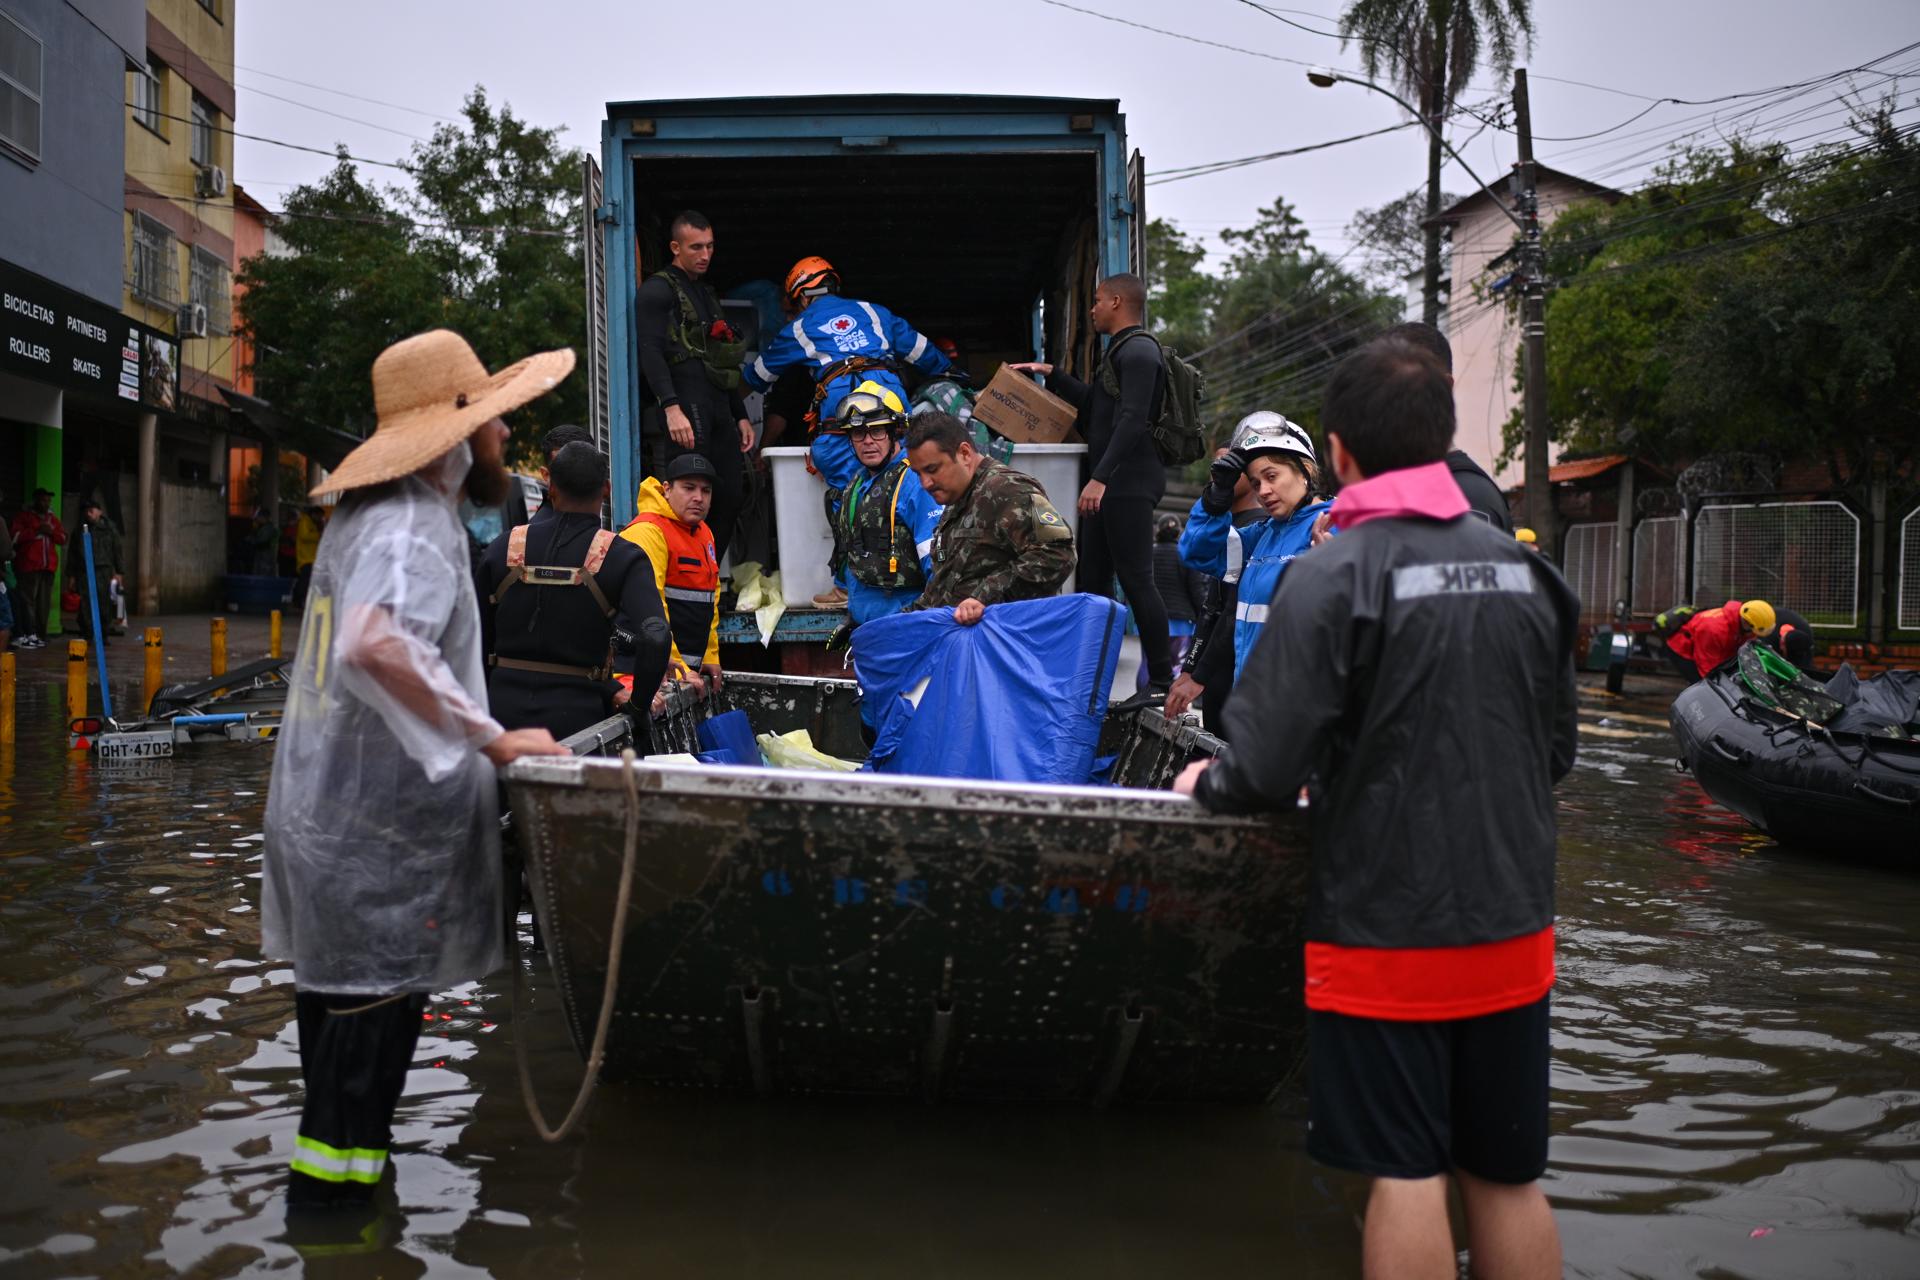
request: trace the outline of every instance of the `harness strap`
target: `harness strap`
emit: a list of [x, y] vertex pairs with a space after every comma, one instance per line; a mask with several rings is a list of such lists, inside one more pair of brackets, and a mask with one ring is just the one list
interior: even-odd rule
[[611, 678], [612, 674], [611, 662], [600, 667], [589, 668], [511, 658], [493, 657], [488, 662], [493, 667], [533, 672], [543, 674], [581, 677], [594, 681], [599, 681]]
[[804, 419], [810, 433], [818, 429], [820, 408], [824, 401], [829, 386], [840, 377], [862, 373], [877, 369], [893, 370], [895, 364], [890, 357], [855, 355], [829, 365], [822, 369], [817, 379], [811, 405]]

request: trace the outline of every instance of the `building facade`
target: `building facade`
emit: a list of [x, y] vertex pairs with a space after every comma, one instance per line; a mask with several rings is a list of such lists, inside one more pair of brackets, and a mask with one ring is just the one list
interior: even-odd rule
[[[161, 412], [176, 396], [177, 350], [170, 325], [150, 326], [121, 314], [125, 108], [120, 104], [129, 68], [146, 55], [148, 21], [141, 0], [0, 0], [0, 402], [0, 519], [10, 518], [45, 488], [64, 524], [72, 528], [81, 491], [101, 491], [124, 514], [122, 486], [74, 438], [87, 423], [134, 423], [145, 408]], [[37, 621], [44, 635], [61, 631], [58, 617]]]
[[[1455, 442], [1507, 490], [1521, 483], [1525, 466], [1519, 461], [1497, 468], [1506, 424], [1521, 403], [1515, 377], [1520, 360], [1521, 331], [1509, 284], [1514, 268], [1514, 224], [1484, 190], [1454, 203], [1438, 215], [1450, 225], [1451, 238], [1444, 292], [1447, 299], [1443, 324], [1453, 351], [1458, 423]], [[1572, 203], [1589, 199], [1618, 200], [1618, 191], [1539, 165], [1536, 182], [1542, 224], [1547, 225]], [[1411, 287], [1417, 316], [1418, 282]]]

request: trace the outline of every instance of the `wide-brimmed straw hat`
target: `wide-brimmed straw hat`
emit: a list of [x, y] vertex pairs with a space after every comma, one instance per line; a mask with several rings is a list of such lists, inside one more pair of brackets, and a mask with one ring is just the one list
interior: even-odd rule
[[383, 483], [414, 473], [473, 434], [481, 425], [554, 389], [575, 365], [575, 352], [565, 348], [532, 355], [491, 376], [463, 337], [442, 328], [406, 339], [382, 351], [372, 369], [377, 425], [374, 434], [352, 451], [322, 484], [310, 491], [313, 497]]

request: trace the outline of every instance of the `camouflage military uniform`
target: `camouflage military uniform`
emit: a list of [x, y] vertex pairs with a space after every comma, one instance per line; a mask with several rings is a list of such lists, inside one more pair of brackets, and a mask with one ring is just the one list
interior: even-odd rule
[[1076, 561], [1070, 529], [1032, 477], [985, 458], [966, 493], [946, 509], [933, 537], [931, 577], [914, 608], [951, 607], [970, 597], [991, 604], [1053, 595], [1074, 570]]

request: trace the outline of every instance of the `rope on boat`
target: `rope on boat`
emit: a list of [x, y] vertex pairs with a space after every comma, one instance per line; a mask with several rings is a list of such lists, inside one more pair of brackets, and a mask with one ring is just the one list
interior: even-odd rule
[[535, 1095], [527, 1056], [524, 1007], [525, 984], [524, 969], [516, 956], [512, 1008], [516, 1059], [522, 1096], [537, 1132], [546, 1142], [557, 1143], [568, 1136], [584, 1113], [598, 1079], [617, 996], [619, 972], [636, 861], [639, 814], [636, 752], [630, 747], [622, 751], [621, 770], [627, 796], [622, 867], [617, 893], [602, 1001], [583, 1079], [567, 1114], [557, 1128], [548, 1124]]

